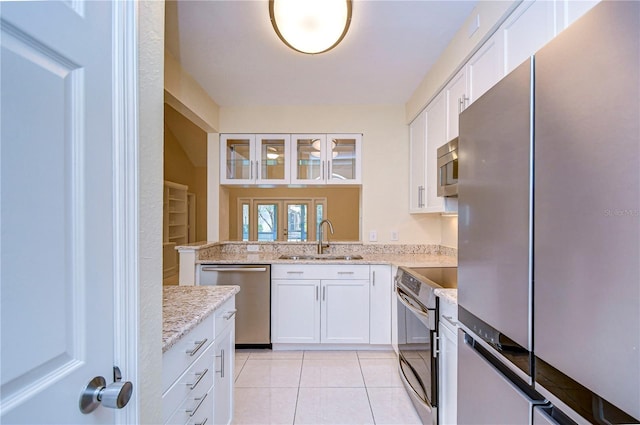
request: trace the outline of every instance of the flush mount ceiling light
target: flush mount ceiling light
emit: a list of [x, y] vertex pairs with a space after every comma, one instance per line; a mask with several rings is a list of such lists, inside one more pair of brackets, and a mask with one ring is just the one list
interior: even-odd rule
[[269, 0], [269, 10], [271, 22], [279, 38], [289, 47], [299, 52], [309, 54], [316, 54], [325, 52], [337, 46], [347, 33], [351, 20], [352, 0]]

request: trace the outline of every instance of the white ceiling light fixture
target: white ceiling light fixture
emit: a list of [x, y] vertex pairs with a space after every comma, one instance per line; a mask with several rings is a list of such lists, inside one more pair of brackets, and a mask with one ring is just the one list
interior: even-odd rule
[[352, 7], [352, 0], [269, 0], [269, 12], [271, 21], [275, 31], [281, 40], [289, 47], [299, 52], [307, 54], [314, 54], [323, 53], [332, 49], [340, 43], [345, 36], [350, 26]]

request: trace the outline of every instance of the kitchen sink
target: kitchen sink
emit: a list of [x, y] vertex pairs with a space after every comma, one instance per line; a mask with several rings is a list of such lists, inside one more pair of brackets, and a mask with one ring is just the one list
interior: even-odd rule
[[341, 260], [346, 261], [357, 260], [361, 260], [364, 258], [360, 255], [342, 255], [310, 254], [303, 255], [281, 255], [278, 259], [287, 260]]

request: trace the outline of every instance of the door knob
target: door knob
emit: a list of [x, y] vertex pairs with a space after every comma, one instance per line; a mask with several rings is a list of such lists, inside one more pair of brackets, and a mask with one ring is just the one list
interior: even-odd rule
[[107, 386], [105, 378], [101, 376], [94, 377], [85, 388], [81, 395], [79, 405], [80, 411], [85, 414], [92, 413], [101, 403], [104, 407], [111, 408], [120, 409], [126, 406], [132, 396], [133, 386], [130, 381], [122, 382], [119, 367], [114, 367], [114, 382]]

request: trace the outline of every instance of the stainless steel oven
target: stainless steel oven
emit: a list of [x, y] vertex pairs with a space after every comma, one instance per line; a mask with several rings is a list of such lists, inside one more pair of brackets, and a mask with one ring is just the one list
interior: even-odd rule
[[397, 311], [397, 323], [399, 374], [423, 424], [437, 424], [438, 388], [438, 358], [436, 349], [438, 316], [437, 307], [437, 299], [433, 290], [440, 287], [457, 287], [457, 271], [456, 267], [442, 268], [411, 268], [399, 267], [395, 280]]
[[457, 187], [458, 181], [458, 138], [455, 138], [446, 144], [438, 148], [437, 153], [438, 158], [437, 162], [438, 172], [438, 180], [437, 195], [440, 196], [450, 197], [459, 195]]

